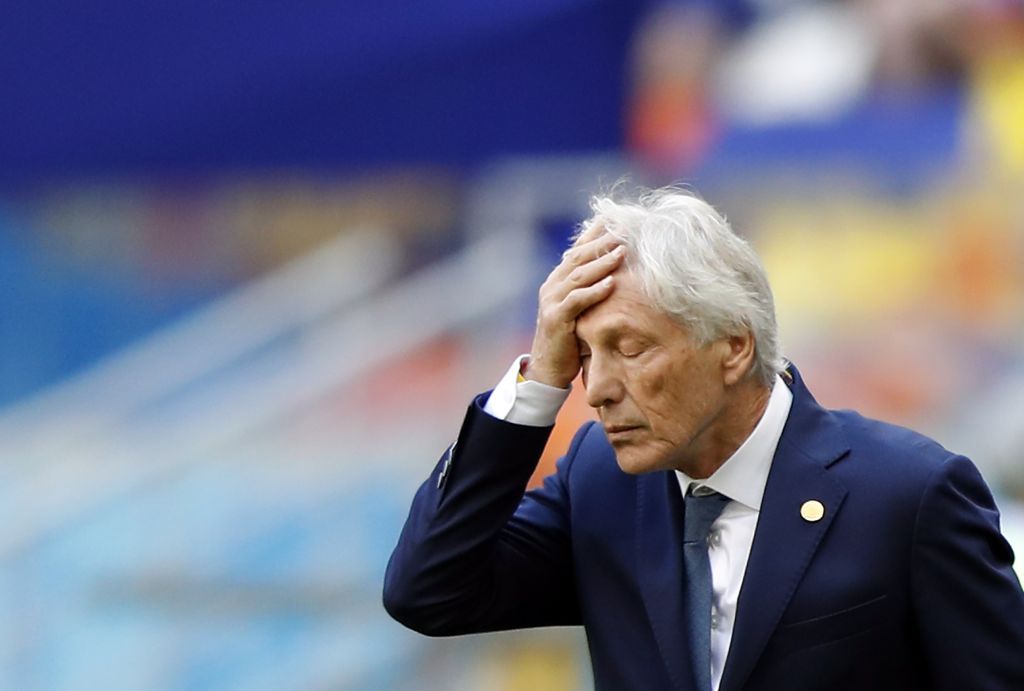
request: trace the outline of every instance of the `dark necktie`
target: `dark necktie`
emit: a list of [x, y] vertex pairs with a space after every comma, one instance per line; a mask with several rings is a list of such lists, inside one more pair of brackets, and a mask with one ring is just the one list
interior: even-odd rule
[[708, 537], [711, 525], [721, 513], [729, 499], [722, 495], [702, 487], [698, 490], [709, 493], [694, 494], [692, 485], [685, 499], [683, 552], [687, 579], [688, 615], [690, 650], [697, 691], [711, 691], [710, 660], [710, 641], [712, 594], [712, 581], [708, 547]]

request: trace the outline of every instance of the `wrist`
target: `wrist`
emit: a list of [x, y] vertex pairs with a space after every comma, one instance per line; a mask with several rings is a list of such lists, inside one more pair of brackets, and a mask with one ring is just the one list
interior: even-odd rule
[[570, 387], [573, 378], [566, 378], [555, 373], [546, 370], [535, 363], [532, 357], [527, 357], [522, 359], [518, 378], [518, 382], [529, 381], [533, 381], [553, 387], [561, 389], [566, 389]]

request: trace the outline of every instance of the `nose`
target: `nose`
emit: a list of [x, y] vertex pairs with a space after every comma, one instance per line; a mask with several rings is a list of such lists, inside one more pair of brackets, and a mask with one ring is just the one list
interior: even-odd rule
[[586, 390], [587, 404], [593, 408], [598, 409], [621, 401], [625, 391], [619, 370], [611, 359], [595, 352], [591, 356], [584, 372], [584, 383]]

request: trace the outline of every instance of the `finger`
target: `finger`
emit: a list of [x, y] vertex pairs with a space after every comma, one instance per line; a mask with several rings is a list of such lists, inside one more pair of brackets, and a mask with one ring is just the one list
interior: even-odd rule
[[622, 246], [618, 246], [609, 252], [575, 268], [556, 286], [555, 291], [567, 294], [570, 290], [581, 287], [587, 287], [599, 281], [617, 269], [624, 259], [627, 250]]
[[591, 236], [581, 236], [563, 253], [563, 257], [569, 257], [580, 258], [585, 261], [604, 253], [623, 242], [618, 237], [598, 227], [596, 233]]
[[607, 298], [611, 293], [614, 287], [614, 277], [610, 275], [591, 285], [574, 289], [567, 294], [560, 304], [562, 319], [566, 322], [575, 320], [586, 310]]
[[567, 267], [568, 271], [554, 272], [542, 288], [541, 297], [545, 302], [554, 303], [561, 302], [571, 290], [592, 285], [616, 270], [623, 261], [626, 255], [626, 248], [620, 245], [609, 252], [579, 266]]
[[600, 236], [607, 231], [604, 223], [597, 221], [593, 221], [587, 225], [579, 235], [573, 239], [572, 246], [577, 246]]
[[560, 275], [567, 275], [575, 268], [609, 253], [623, 242], [620, 239], [606, 232], [601, 235], [584, 243], [575, 245], [566, 251], [561, 262], [555, 271]]

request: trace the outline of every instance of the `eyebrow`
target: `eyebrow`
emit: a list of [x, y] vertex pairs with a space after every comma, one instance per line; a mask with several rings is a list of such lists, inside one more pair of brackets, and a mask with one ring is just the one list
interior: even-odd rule
[[[606, 342], [620, 341], [625, 337], [633, 337], [644, 340], [651, 340], [652, 336], [647, 331], [635, 328], [628, 322], [628, 318], [622, 317], [617, 318], [610, 322], [608, 326], [601, 328], [597, 335], [601, 341]], [[578, 330], [576, 336], [578, 342], [589, 346], [590, 342], [580, 336]]]

